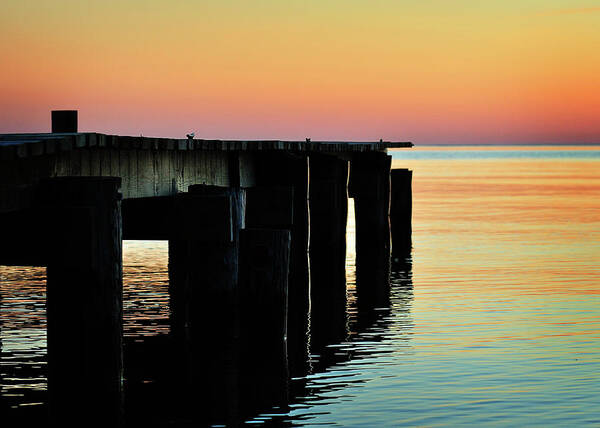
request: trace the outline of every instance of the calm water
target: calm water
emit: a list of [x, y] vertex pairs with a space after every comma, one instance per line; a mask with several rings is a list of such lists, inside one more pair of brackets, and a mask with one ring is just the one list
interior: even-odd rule
[[[371, 426], [429, 426], [475, 424], [509, 426], [536, 425], [571, 426], [600, 426], [600, 147], [426, 147], [394, 153], [394, 166], [414, 169], [413, 253], [411, 259], [394, 271], [390, 304], [364, 313], [356, 308], [352, 216], [349, 221], [347, 270], [348, 300], [346, 340], [317, 347], [312, 339], [305, 372], [290, 380], [290, 406], [258, 411], [244, 418], [251, 424]], [[169, 370], [163, 357], [168, 348], [167, 245], [162, 242], [124, 242], [125, 355], [126, 405], [131, 419], [175, 420], [168, 385]], [[2, 405], [2, 414], [32, 417], [45, 412], [46, 392], [45, 367], [45, 269], [0, 267], [2, 302]]]

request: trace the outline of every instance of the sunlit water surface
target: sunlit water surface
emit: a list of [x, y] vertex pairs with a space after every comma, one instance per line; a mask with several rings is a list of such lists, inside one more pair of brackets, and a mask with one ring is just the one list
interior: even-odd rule
[[[361, 322], [355, 303], [353, 224], [350, 216], [348, 235], [348, 339], [311, 353], [308, 375], [291, 380], [290, 408], [276, 409], [246, 420], [252, 424], [371, 426], [433, 426], [471, 424], [510, 426], [535, 425], [600, 425], [600, 147], [426, 147], [393, 153], [394, 167], [414, 169], [413, 261], [394, 272], [390, 307], [379, 308], [367, 322]], [[2, 412], [28, 415], [43, 410], [46, 401], [45, 270], [41, 268], [0, 268], [2, 303]], [[126, 384], [152, 384], [152, 374], [126, 367], [137, 347], [169, 334], [167, 246], [164, 242], [124, 242], [124, 279]]]

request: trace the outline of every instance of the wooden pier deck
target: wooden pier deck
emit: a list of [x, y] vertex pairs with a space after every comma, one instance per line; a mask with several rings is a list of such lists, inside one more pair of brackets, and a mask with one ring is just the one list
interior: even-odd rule
[[15, 203], [25, 201], [13, 192], [27, 193], [26, 186], [34, 184], [42, 178], [72, 176], [122, 177], [121, 191], [124, 199], [157, 196], [166, 196], [184, 192], [193, 184], [251, 187], [256, 185], [256, 169], [261, 157], [267, 153], [295, 155], [321, 154], [335, 156], [350, 161], [353, 156], [362, 153], [376, 152], [383, 153], [389, 148], [411, 148], [413, 143], [380, 141], [366, 142], [314, 141], [177, 139], [122, 136], [93, 133], [71, 133], [57, 134], [48, 133], [44, 134], [0, 134], [0, 213], [20, 208]]
[[[119, 425], [122, 415], [122, 239], [160, 239], [169, 241], [169, 286], [172, 316], [171, 331], [183, 362], [181, 377], [197, 383], [202, 377], [196, 362], [204, 356], [203, 347], [239, 336], [248, 343], [259, 341], [273, 359], [273, 369], [294, 373], [296, 361], [306, 361], [306, 346], [302, 345], [310, 313], [312, 328], [329, 328], [333, 337], [344, 335], [346, 228], [349, 196], [355, 199], [358, 297], [374, 306], [388, 293], [392, 243], [396, 258], [410, 251], [410, 171], [392, 174], [388, 148], [412, 148], [411, 142], [276, 141], [256, 141], [152, 138], [74, 132], [13, 134], [0, 135], [0, 264], [47, 266], [48, 359], [51, 420], [59, 424], [77, 413], [81, 417], [93, 415], [107, 426]], [[224, 329], [208, 335], [206, 327], [217, 317]], [[80, 396], [64, 379], [79, 378]], [[396, 236], [390, 237], [390, 201], [392, 220]], [[251, 312], [238, 310], [240, 298]]]

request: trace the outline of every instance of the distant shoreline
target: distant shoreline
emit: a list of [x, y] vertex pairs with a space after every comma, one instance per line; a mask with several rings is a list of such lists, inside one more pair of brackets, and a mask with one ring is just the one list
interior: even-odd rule
[[475, 147], [480, 146], [600, 146], [600, 142], [590, 143], [414, 143], [413, 141], [414, 147], [421, 146], [433, 146], [437, 147], [460, 146], [462, 147], [467, 146], [471, 146]]

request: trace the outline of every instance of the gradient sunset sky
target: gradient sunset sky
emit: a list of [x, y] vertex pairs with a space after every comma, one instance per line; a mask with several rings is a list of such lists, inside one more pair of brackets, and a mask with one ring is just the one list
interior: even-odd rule
[[32, 0], [3, 0], [0, 7], [0, 132], [49, 132], [51, 109], [78, 109], [80, 130], [129, 135], [182, 137], [194, 130], [198, 138], [243, 138], [385, 140], [442, 143], [600, 142], [600, 1], [570, 0], [221, 0], [217, 1], [107, 0], [98, 1]]

